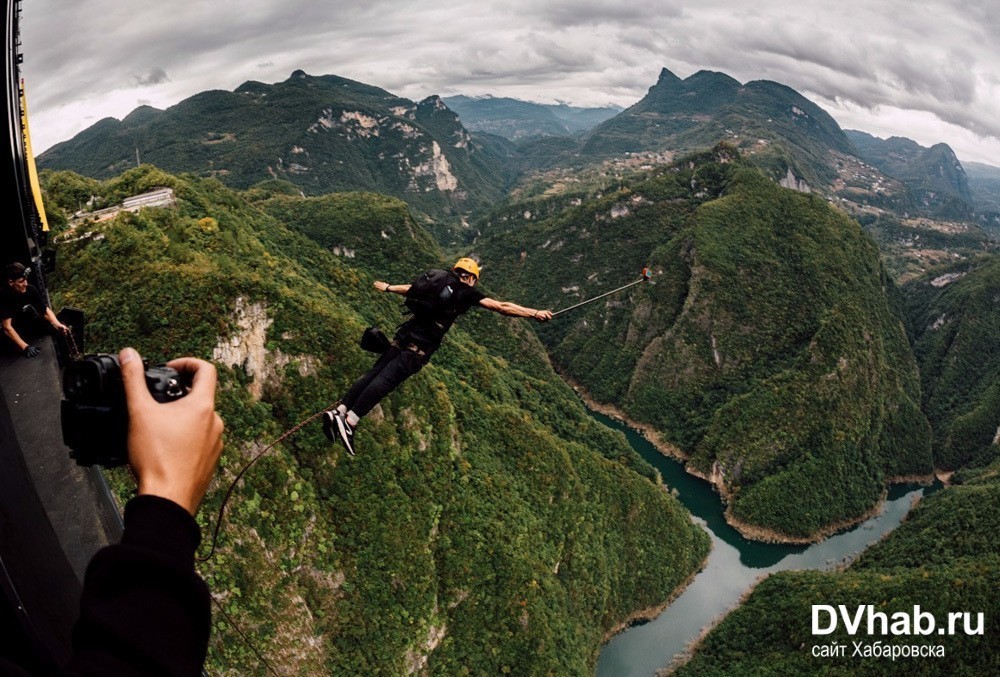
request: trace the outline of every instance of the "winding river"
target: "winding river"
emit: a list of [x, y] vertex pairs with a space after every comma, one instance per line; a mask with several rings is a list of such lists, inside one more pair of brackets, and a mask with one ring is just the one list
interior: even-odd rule
[[633, 626], [613, 637], [602, 650], [597, 667], [598, 677], [651, 676], [658, 670], [666, 667], [721, 616], [733, 608], [745, 592], [760, 578], [772, 572], [789, 569], [828, 569], [854, 557], [900, 524], [917, 498], [939, 486], [896, 485], [891, 487], [880, 513], [867, 521], [812, 545], [790, 545], [768, 544], [747, 540], [725, 522], [720, 498], [710, 484], [686, 473], [681, 463], [663, 455], [639, 433], [604, 415], [591, 412], [601, 422], [624, 433], [638, 453], [661, 472], [664, 481], [711, 536], [713, 547], [705, 567], [677, 599], [657, 619]]

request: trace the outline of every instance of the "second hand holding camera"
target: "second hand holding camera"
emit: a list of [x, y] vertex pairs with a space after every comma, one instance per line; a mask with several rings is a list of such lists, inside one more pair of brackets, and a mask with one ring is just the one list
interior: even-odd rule
[[[81, 466], [100, 465], [104, 467], [115, 467], [128, 463], [128, 412], [118, 356], [106, 354], [93, 354], [71, 362], [63, 371], [63, 388], [66, 399], [61, 402], [62, 429], [64, 442], [71, 450], [71, 456]], [[190, 388], [190, 382], [176, 370], [163, 364], [151, 365], [143, 361], [146, 384], [153, 399], [161, 403], [173, 401], [185, 396]]]

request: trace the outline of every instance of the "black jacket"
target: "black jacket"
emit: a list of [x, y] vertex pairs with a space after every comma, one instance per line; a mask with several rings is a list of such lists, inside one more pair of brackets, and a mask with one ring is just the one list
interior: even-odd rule
[[211, 624], [210, 598], [207, 586], [194, 569], [194, 553], [200, 541], [200, 533], [196, 522], [186, 510], [170, 500], [152, 496], [139, 496], [128, 502], [125, 511], [125, 528], [121, 543], [101, 549], [88, 565], [81, 602], [81, 614], [73, 632], [73, 658], [66, 670], [67, 674], [164, 675], [199, 675], [205, 659]]
[[[187, 511], [172, 501], [154, 496], [138, 496], [127, 504], [124, 518], [125, 528], [121, 543], [101, 549], [88, 564], [80, 605], [80, 616], [73, 629], [73, 651], [69, 664], [55, 673], [62, 675], [200, 675], [205, 660], [211, 623], [210, 598], [207, 586], [194, 570], [194, 553], [200, 541], [200, 533], [196, 523]], [[0, 675], [31, 674], [0, 656]], [[38, 655], [32, 669], [50, 673], [51, 658]]]

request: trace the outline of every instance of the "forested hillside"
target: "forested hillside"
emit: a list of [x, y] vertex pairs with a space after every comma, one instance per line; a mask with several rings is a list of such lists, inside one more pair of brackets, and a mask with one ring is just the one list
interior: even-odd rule
[[934, 453], [936, 466], [949, 470], [984, 464], [995, 456], [1000, 438], [1000, 256], [994, 255], [936, 270], [923, 279], [912, 282], [904, 288], [911, 314], [916, 354], [922, 376], [924, 409], [934, 430]]
[[991, 233], [994, 239], [1000, 241], [1000, 168], [980, 163], [968, 162], [963, 165], [966, 170], [970, 190], [974, 201], [981, 214], [981, 222], [986, 230]]
[[618, 115], [600, 124], [588, 133], [581, 154], [587, 157], [605, 157], [624, 153], [666, 149], [689, 151], [710, 147], [721, 141], [733, 142], [755, 163], [777, 179], [789, 172], [814, 188], [828, 183], [836, 177], [832, 153], [851, 153], [855, 150], [834, 118], [794, 90], [778, 83], [764, 80], [742, 84], [724, 73], [700, 71], [683, 80], [664, 67], [658, 80], [641, 100]]
[[917, 206], [930, 211], [953, 217], [957, 215], [967, 216], [971, 214], [974, 204], [966, 172], [951, 148], [943, 142], [926, 149], [910, 139], [894, 137], [884, 140], [863, 132], [848, 130], [847, 135], [858, 150], [858, 156], [882, 170], [887, 174], [904, 182], [911, 190]]
[[900, 296], [880, 264], [877, 249], [856, 224], [818, 198], [782, 189], [743, 162], [733, 148], [721, 145], [714, 152], [688, 158], [642, 179], [584, 194], [564, 193], [515, 204], [477, 225], [486, 262], [495, 262], [490, 274], [510, 295], [544, 299], [551, 308], [562, 308], [637, 278], [644, 264], [654, 272], [652, 282], [560, 317], [539, 332], [557, 363], [598, 400], [615, 404], [636, 420], [652, 425], [689, 457], [688, 467], [713, 479], [728, 500], [731, 520], [763, 538], [808, 539], [871, 511], [894, 476], [929, 475], [932, 469], [928, 423], [920, 410], [920, 381], [904, 328]]
[[[305, 674], [398, 674], [425, 670], [439, 674], [584, 674], [591, 671], [602, 636], [637, 611], [661, 604], [701, 565], [709, 540], [620, 436], [595, 423], [550, 367], [540, 344], [520, 321], [473, 313], [461, 320], [431, 364], [382, 403], [359, 430], [357, 457], [348, 457], [325, 439], [317, 422], [291, 438], [252, 469], [233, 496], [218, 554], [200, 569], [215, 597], [279, 670]], [[102, 184], [44, 174], [51, 205], [73, 204], [67, 187], [86, 185], [108, 200], [159, 186], [171, 186], [179, 199], [177, 207], [148, 209], [64, 233], [59, 242], [58, 270], [51, 280], [57, 305], [79, 306], [88, 314], [88, 350], [111, 351], [130, 344], [154, 361], [187, 353], [212, 360], [220, 367], [219, 410], [227, 424], [220, 477], [198, 517], [205, 529], [211, 525], [226, 484], [256, 451], [289, 427], [329, 405], [372, 360], [356, 346], [361, 330], [373, 321], [389, 329], [399, 320], [398, 297], [371, 292], [372, 280], [443, 262], [439, 249], [396, 199], [355, 194], [291, 199], [280, 183], [237, 194], [213, 179], [177, 178], [145, 165]], [[237, 674], [264, 672], [253, 653], [221, 616], [216, 616], [207, 670]], [[129, 492], [122, 472], [115, 480], [123, 499]]]
[[[802, 674], [823, 669], [829, 674], [996, 674], [1000, 669], [1000, 641], [995, 630], [1000, 622], [1000, 516], [1000, 258], [993, 256], [939, 270], [905, 286], [923, 387], [923, 406], [933, 428], [935, 465], [955, 471], [950, 486], [921, 501], [904, 524], [881, 543], [868, 550], [847, 571], [838, 573], [788, 572], [773, 575], [760, 584], [747, 601], [708, 635], [680, 675]], [[957, 635], [868, 635], [866, 625], [857, 636], [848, 636], [842, 627], [832, 635], [818, 637], [811, 634], [811, 605], [846, 605], [852, 614], [860, 604], [872, 604], [881, 613], [911, 612], [915, 604], [941, 622], [953, 611], [984, 615], [984, 633], [966, 636], [961, 625]], [[854, 642], [871, 645], [878, 640], [901, 651], [903, 645], [940, 648], [944, 657], [897, 660], [853, 658]], [[811, 656], [813, 645], [845, 644], [848, 657], [833, 660]]]

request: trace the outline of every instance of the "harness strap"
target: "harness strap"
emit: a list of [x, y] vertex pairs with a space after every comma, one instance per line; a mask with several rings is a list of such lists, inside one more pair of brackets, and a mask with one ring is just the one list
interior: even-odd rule
[[426, 357], [427, 353], [411, 342], [404, 345], [395, 340], [394, 339], [391, 343], [392, 346], [402, 351], [407, 351], [412, 352], [416, 354], [421, 357]]

